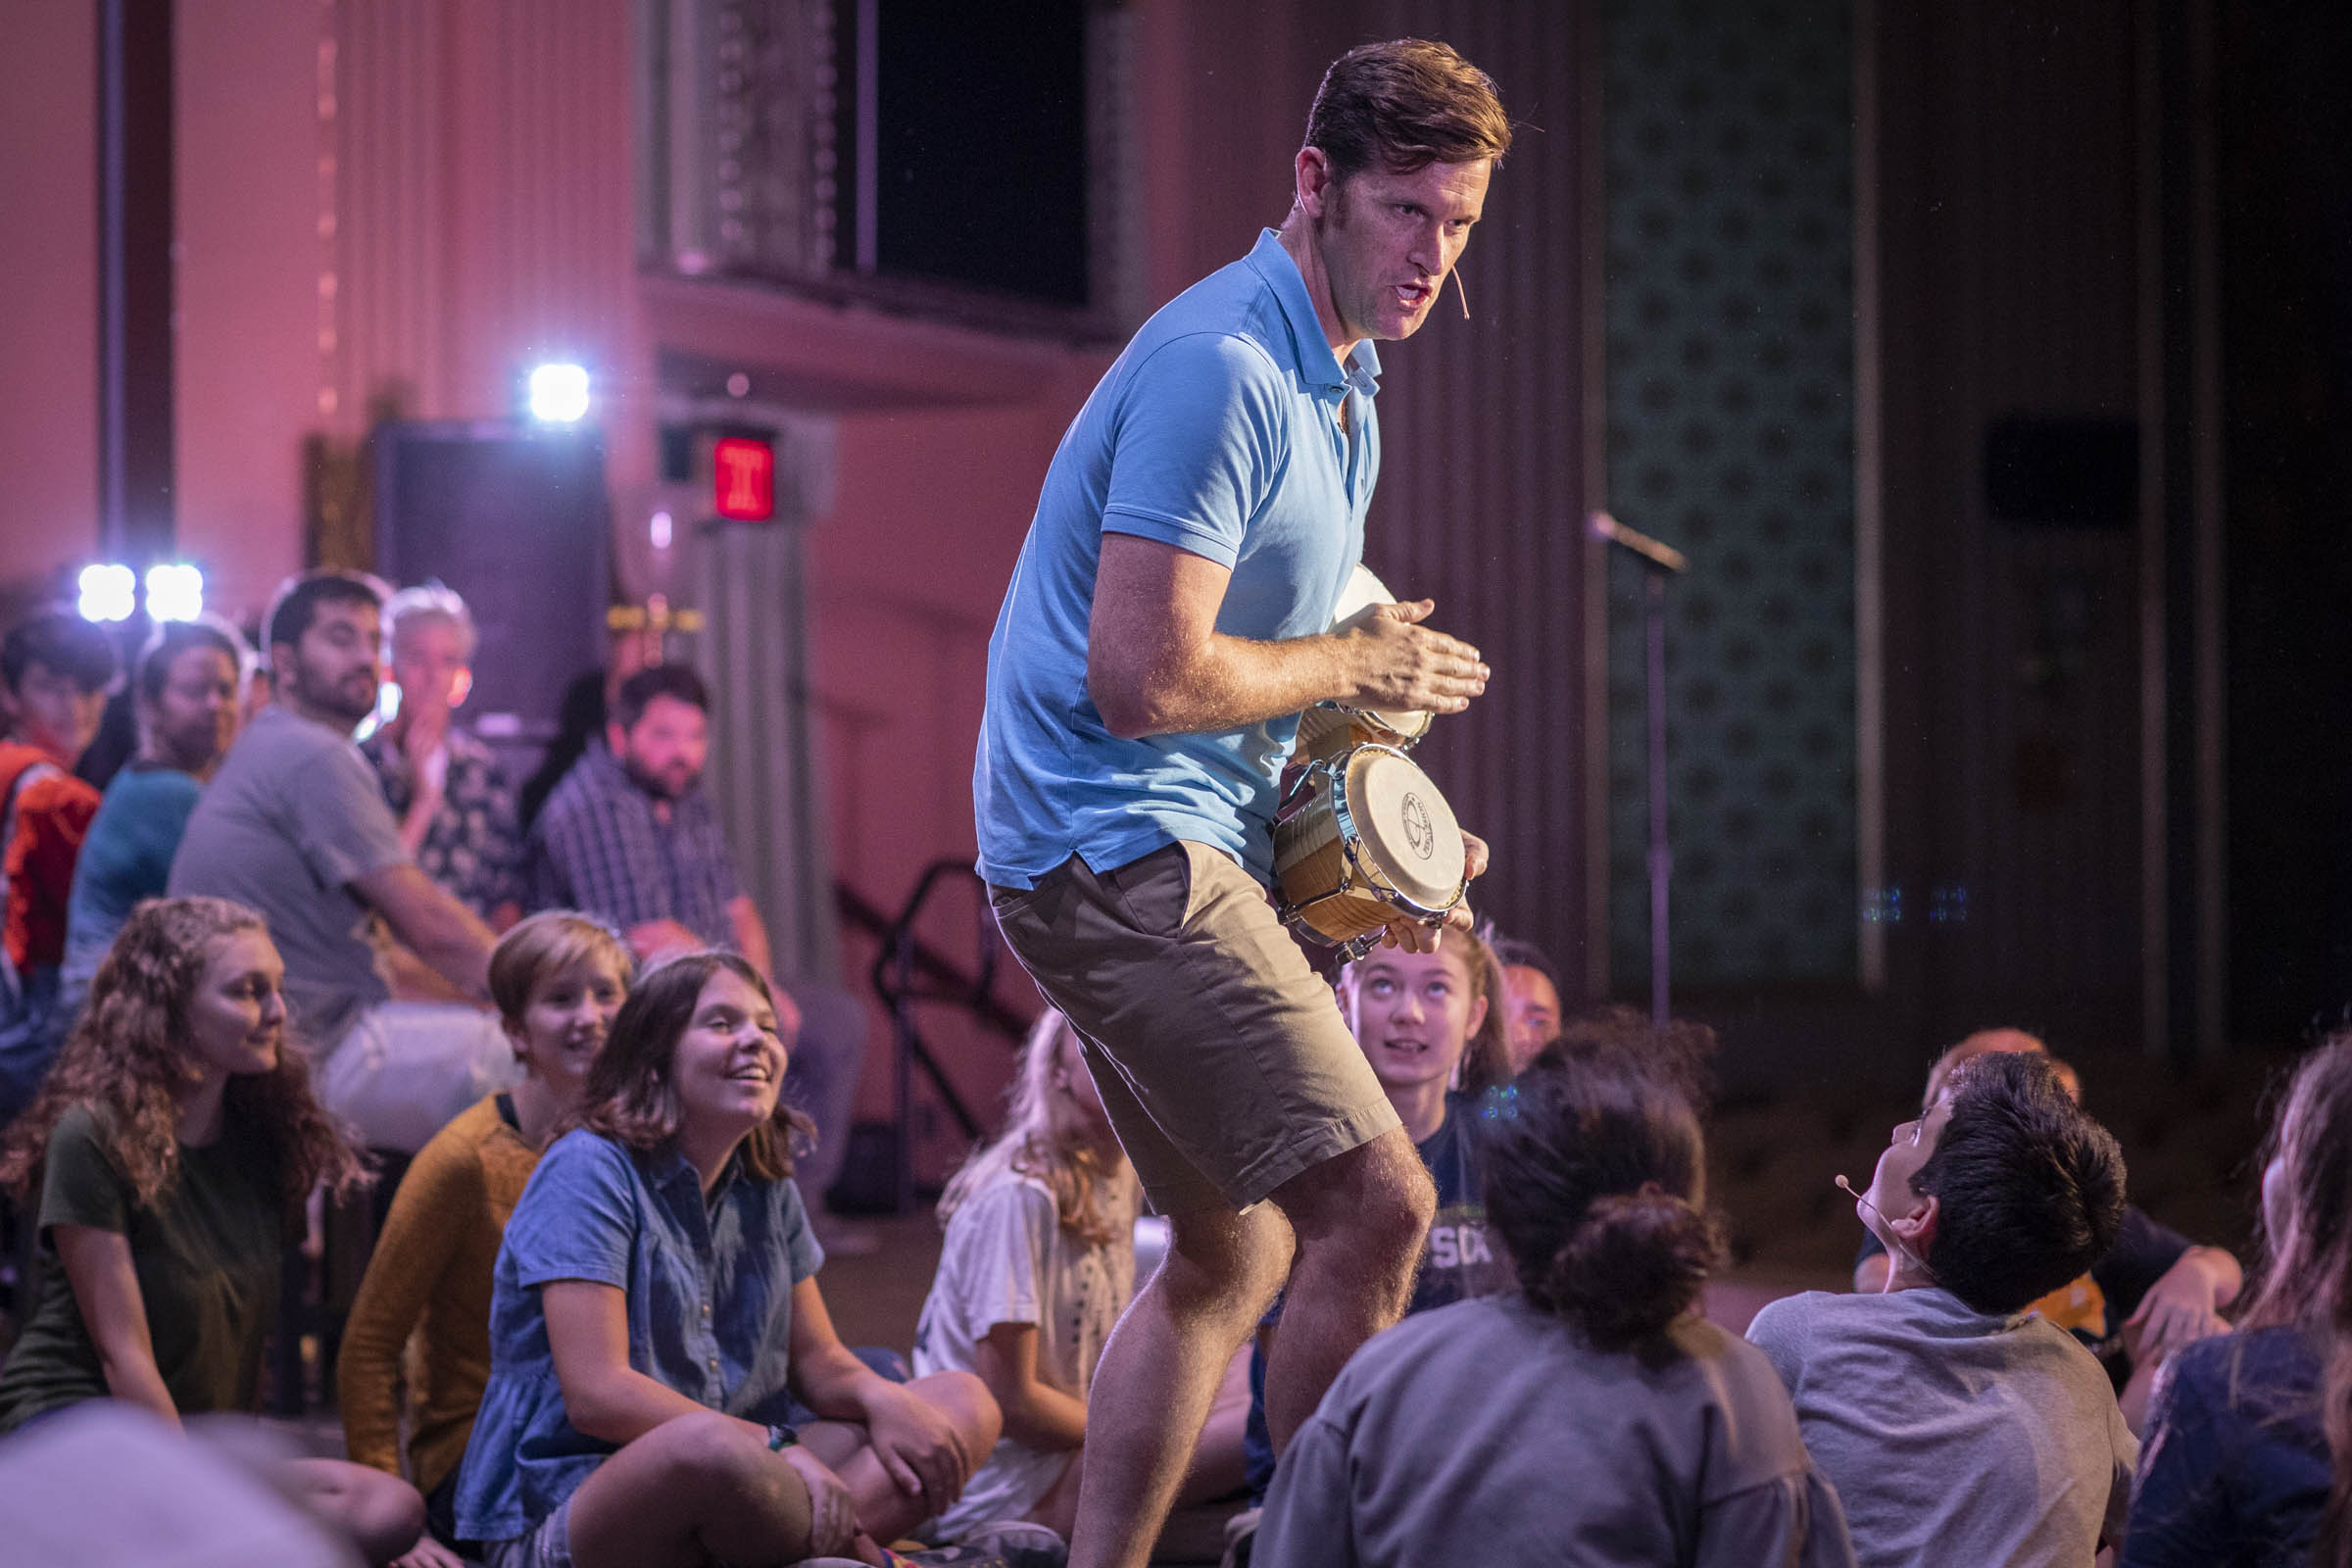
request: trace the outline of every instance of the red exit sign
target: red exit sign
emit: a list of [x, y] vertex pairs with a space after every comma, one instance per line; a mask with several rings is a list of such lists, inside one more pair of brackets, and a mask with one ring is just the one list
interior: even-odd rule
[[719, 437], [712, 449], [715, 511], [721, 518], [736, 520], [769, 520], [774, 514], [774, 449], [768, 441], [749, 437]]

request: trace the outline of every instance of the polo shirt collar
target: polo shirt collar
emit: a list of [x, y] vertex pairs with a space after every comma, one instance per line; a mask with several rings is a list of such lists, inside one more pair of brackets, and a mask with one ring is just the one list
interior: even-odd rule
[[1290, 331], [1295, 366], [1308, 384], [1334, 390], [1351, 389], [1366, 397], [1377, 394], [1381, 364], [1370, 339], [1358, 343], [1350, 352], [1345, 369], [1331, 353], [1323, 326], [1296, 263], [1282, 244], [1277, 229], [1265, 228], [1247, 259], [1273, 292]]

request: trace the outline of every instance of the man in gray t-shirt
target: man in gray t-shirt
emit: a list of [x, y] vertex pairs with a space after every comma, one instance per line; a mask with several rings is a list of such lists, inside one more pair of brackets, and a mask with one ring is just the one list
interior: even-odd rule
[[2067, 1332], [2029, 1311], [2031, 1303], [2081, 1273], [2112, 1245], [2123, 1215], [2124, 1166], [2113, 1138], [2073, 1104], [2044, 1057], [1994, 1054], [1963, 1064], [1940, 1099], [1916, 1121], [1899, 1125], [1857, 1210], [1895, 1262], [1885, 1295], [1806, 1294], [1768, 1304], [1747, 1331], [1789, 1388], [1806, 1446], [1842, 1497], [1858, 1563], [1869, 1568], [2082, 1568], [2123, 1526], [2137, 1450], [2100, 1363]]
[[[261, 912], [286, 964], [285, 994], [294, 1023], [318, 1063], [322, 1098], [372, 1146], [414, 1152], [460, 1109], [514, 1076], [514, 1055], [491, 1014], [482, 1009], [492, 934], [464, 906], [426, 879], [405, 848], [372, 770], [349, 737], [374, 706], [380, 678], [379, 593], [368, 579], [324, 570], [304, 574], [283, 587], [266, 621], [277, 696], [243, 731], [192, 814], [172, 864], [169, 892], [230, 899]], [[451, 988], [457, 1002], [396, 1002], [379, 966], [377, 918]]]

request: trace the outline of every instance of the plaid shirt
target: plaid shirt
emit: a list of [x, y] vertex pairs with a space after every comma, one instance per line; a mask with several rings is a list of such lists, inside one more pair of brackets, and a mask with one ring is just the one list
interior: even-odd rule
[[[514, 796], [489, 748], [466, 731], [452, 727], [445, 737], [448, 758], [442, 801], [416, 855], [418, 866], [434, 882], [486, 919], [503, 904], [520, 904], [523, 896], [522, 859]], [[379, 778], [388, 807], [397, 820], [405, 821], [416, 796], [416, 782], [406, 754], [380, 729], [358, 745]]]
[[557, 784], [532, 828], [528, 847], [534, 908], [572, 907], [623, 929], [652, 919], [673, 919], [713, 947], [733, 948], [736, 933], [727, 907], [742, 890], [712, 806], [699, 786], [672, 803], [666, 822], [656, 816], [656, 799], [638, 786], [606, 747], [593, 745]]

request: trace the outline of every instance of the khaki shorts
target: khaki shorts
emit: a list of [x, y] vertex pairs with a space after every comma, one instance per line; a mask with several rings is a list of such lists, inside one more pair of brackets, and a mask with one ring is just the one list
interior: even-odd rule
[[1099, 873], [1074, 857], [1026, 891], [992, 888], [992, 901], [1007, 942], [1049, 1001], [1068, 1014], [1080, 1036], [1104, 1106], [1153, 1206], [1161, 1214], [1252, 1205], [1304, 1169], [1369, 1142], [1401, 1123], [1342, 1017], [1331, 987], [1316, 976], [1254, 879], [1217, 850], [1182, 841]]

